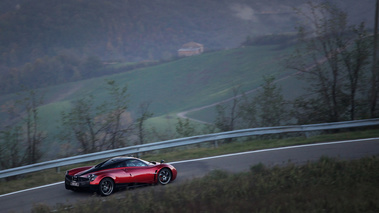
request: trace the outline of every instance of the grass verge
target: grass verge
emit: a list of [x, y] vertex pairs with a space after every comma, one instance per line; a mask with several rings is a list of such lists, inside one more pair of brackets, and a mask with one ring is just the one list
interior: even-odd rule
[[[98, 197], [70, 206], [59, 206], [53, 209], [57, 212], [162, 212], [218, 212], [379, 212], [379, 157], [373, 157], [350, 161], [342, 161], [325, 157], [322, 157], [319, 161], [300, 166], [290, 165], [283, 167], [268, 168], [261, 164], [253, 166], [249, 172], [234, 174], [221, 171], [214, 171], [206, 176], [182, 184], [165, 186], [164, 190], [160, 187], [153, 187], [148, 190], [143, 190], [132, 193], [127, 192], [121, 197], [112, 196], [99, 202]], [[34, 206], [33, 212], [52, 212], [51, 208], [45, 205]]]
[[[343, 132], [339, 133], [314, 136], [308, 138], [302, 137], [294, 137], [282, 139], [267, 139], [263, 138], [247, 139], [226, 143], [219, 142], [217, 149], [214, 145], [214, 142], [210, 142], [199, 147], [195, 145], [164, 150], [158, 152], [144, 153], [141, 157], [146, 160], [153, 161], [158, 161], [162, 159], [169, 163], [174, 161], [192, 159], [239, 152], [286, 146], [305, 144], [353, 139], [379, 137], [379, 132], [376, 128], [371, 130], [353, 131]], [[16, 191], [52, 183], [63, 181], [65, 173], [64, 171], [75, 167], [90, 165], [94, 165], [100, 161], [91, 162], [63, 167], [61, 168], [59, 173], [54, 169], [50, 169], [39, 172], [32, 173], [12, 178], [8, 178], [8, 180], [0, 179], [0, 194], [4, 194]]]

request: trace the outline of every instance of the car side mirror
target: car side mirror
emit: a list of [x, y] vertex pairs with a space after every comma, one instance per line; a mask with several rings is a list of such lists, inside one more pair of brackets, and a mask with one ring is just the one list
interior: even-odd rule
[[160, 164], [161, 162], [161, 164], [164, 163], [164, 160], [161, 160]]

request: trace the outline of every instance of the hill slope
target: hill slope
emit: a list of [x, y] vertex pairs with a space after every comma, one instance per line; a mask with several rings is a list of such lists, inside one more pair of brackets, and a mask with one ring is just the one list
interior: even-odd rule
[[[179, 112], [224, 100], [231, 97], [233, 87], [240, 86], [241, 91], [248, 91], [261, 85], [263, 75], [273, 75], [278, 77], [290, 74], [290, 72], [285, 72], [281, 64], [282, 56], [292, 48], [280, 49], [274, 46], [263, 46], [261, 47], [247, 47], [209, 53], [180, 59], [172, 62], [119, 74], [49, 87], [39, 90], [39, 94], [44, 94], [46, 104], [40, 108], [41, 126], [49, 135], [47, 144], [54, 146], [58, 129], [61, 112], [69, 110], [71, 106], [71, 101], [90, 95], [94, 96], [98, 104], [108, 99], [106, 88], [106, 79], [115, 80], [118, 85], [127, 85], [130, 96], [130, 104], [129, 111], [134, 120], [138, 117], [137, 113], [140, 103], [151, 102], [149, 111], [153, 112], [158, 126], [165, 128], [168, 117], [172, 125], [176, 125], [176, 117], [171, 116]], [[14, 99], [15, 95], [0, 96], [0, 106], [8, 100]], [[4, 112], [0, 116], [5, 119]]]
[[[252, 47], [240, 48], [216, 52], [185, 58], [156, 66], [136, 70], [124, 73], [72, 83], [48, 89], [50, 94], [46, 98], [52, 97], [57, 98], [58, 94], [66, 94], [64, 98], [59, 99], [58, 103], [72, 100], [81, 96], [92, 94], [102, 100], [106, 99], [107, 94], [104, 89], [105, 83], [105, 79], [110, 79], [114, 80], [121, 85], [128, 85], [128, 91], [130, 95], [132, 112], [136, 111], [140, 103], [148, 101], [151, 102], [151, 110], [157, 116], [163, 115], [169, 113], [178, 112], [223, 100], [231, 96], [233, 87], [240, 86], [242, 91], [246, 91], [261, 85], [263, 75], [271, 75], [279, 76], [289, 74], [284, 72], [281, 63], [283, 56], [290, 48], [286, 49], [277, 49], [273, 46], [264, 46], [262, 47]], [[60, 90], [64, 88], [72, 88], [64, 93]]]

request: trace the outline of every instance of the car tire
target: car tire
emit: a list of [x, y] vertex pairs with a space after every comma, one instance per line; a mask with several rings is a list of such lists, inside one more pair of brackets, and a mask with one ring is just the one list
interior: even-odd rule
[[158, 182], [163, 185], [164, 185], [168, 184], [171, 180], [172, 178], [172, 174], [171, 170], [167, 168], [164, 168], [160, 170], [158, 174]]
[[111, 178], [105, 178], [101, 180], [99, 184], [99, 188], [98, 190], [99, 194], [103, 196], [107, 196], [111, 194], [112, 194], [112, 191], [113, 193], [115, 187], [114, 182]]

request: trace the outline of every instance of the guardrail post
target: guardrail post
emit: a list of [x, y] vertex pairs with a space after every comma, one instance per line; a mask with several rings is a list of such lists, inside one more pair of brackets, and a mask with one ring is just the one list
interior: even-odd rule
[[307, 139], [309, 138], [309, 132], [307, 131], [305, 131], [304, 134]]
[[60, 173], [60, 167], [56, 167], [56, 172], [59, 173]]
[[214, 142], [214, 147], [217, 148], [218, 148], [218, 141], [216, 139]]

